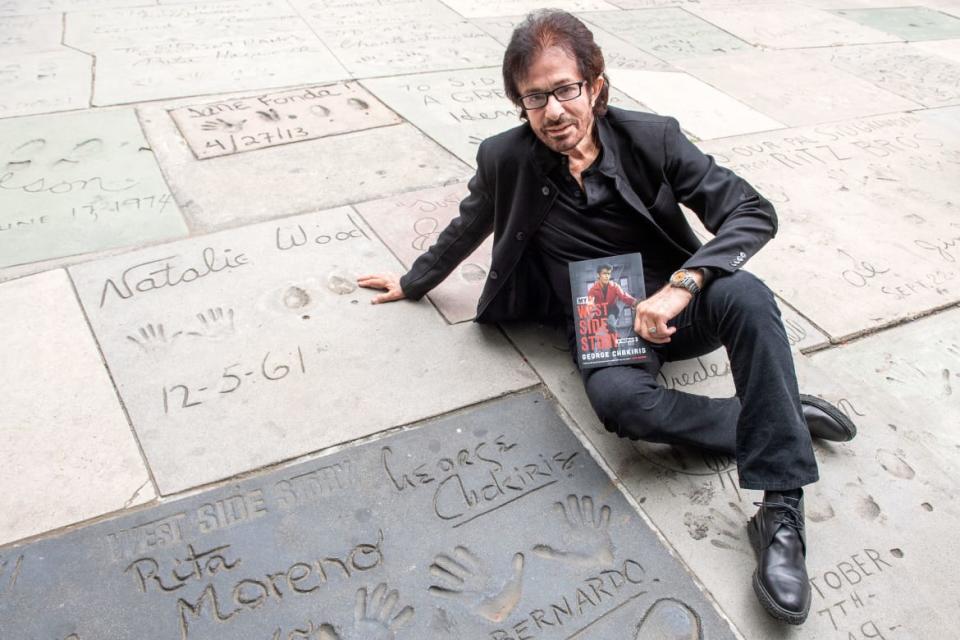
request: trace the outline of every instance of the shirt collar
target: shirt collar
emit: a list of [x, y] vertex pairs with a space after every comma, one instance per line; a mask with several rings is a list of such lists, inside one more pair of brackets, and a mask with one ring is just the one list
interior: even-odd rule
[[[598, 157], [591, 166], [607, 177], [615, 178], [617, 171], [617, 160], [615, 148], [612, 141], [612, 132], [605, 116], [596, 116], [594, 123], [594, 127], [597, 133], [600, 150]], [[564, 158], [563, 154], [552, 151], [534, 135], [534, 160], [540, 167], [545, 175], [548, 175], [563, 163]]]

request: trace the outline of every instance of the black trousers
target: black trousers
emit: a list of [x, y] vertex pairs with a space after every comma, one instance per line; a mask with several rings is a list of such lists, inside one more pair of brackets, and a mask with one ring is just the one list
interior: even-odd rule
[[[798, 387], [790, 348], [772, 292], [755, 275], [739, 270], [733, 274], [715, 279], [669, 324], [678, 328], [668, 345], [656, 345], [649, 362], [636, 366], [616, 366], [582, 370], [582, 378], [591, 404], [606, 428], [622, 437], [662, 443], [694, 445], [736, 457], [740, 485], [746, 489], [781, 490], [797, 488], [818, 480], [818, 471], [810, 437], [800, 406]], [[722, 345], [726, 348], [736, 389], [736, 397], [715, 399], [664, 388], [656, 379], [662, 363], [705, 355]]]

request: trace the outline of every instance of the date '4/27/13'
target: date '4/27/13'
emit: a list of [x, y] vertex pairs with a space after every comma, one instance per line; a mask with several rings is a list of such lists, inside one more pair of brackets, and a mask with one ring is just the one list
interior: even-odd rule
[[289, 378], [299, 371], [301, 375], [306, 374], [306, 364], [302, 348], [298, 346], [285, 356], [278, 356], [269, 351], [260, 359], [259, 366], [244, 370], [243, 363], [234, 363], [224, 367], [220, 378], [211, 385], [191, 386], [184, 384], [167, 385], [162, 388], [163, 410], [165, 414], [171, 414], [179, 410], [198, 406], [216, 398], [226, 397], [238, 391], [243, 387], [249, 387], [258, 382], [276, 383]]

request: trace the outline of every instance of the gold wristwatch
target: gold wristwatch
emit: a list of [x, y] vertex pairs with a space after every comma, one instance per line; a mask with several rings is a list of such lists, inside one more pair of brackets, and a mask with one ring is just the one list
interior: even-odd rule
[[683, 269], [679, 269], [672, 274], [669, 281], [669, 285], [673, 287], [685, 289], [693, 295], [698, 294], [701, 290], [694, 279], [690, 270]]

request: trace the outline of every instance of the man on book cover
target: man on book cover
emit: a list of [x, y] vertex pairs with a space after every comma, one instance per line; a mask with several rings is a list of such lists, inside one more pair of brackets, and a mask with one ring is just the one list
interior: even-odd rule
[[[374, 274], [358, 278], [359, 285], [387, 290], [373, 298], [374, 303], [421, 298], [451, 273], [491, 232], [494, 237], [491, 266], [478, 305], [476, 322], [553, 319], [574, 329], [568, 263], [640, 252], [647, 298], [635, 305], [634, 330], [650, 347], [651, 357], [643, 364], [584, 368], [580, 373], [592, 406], [607, 429], [625, 438], [698, 446], [736, 458], [741, 487], [766, 491], [747, 529], [759, 560], [752, 587], [765, 610], [778, 620], [800, 625], [808, 615], [812, 595], [805, 565], [807, 538], [804, 524], [802, 487], [819, 479], [811, 436], [843, 442], [854, 437], [856, 428], [841, 411], [818, 398], [800, 395], [787, 336], [772, 291], [741, 267], [777, 233], [777, 218], [772, 204], [741, 178], [690, 143], [674, 118], [607, 106], [610, 84], [602, 53], [591, 32], [577, 17], [563, 11], [547, 10], [530, 14], [513, 32], [502, 66], [506, 96], [519, 108], [522, 125], [484, 140], [478, 147], [476, 169], [459, 214], [405, 275]], [[663, 387], [656, 378], [662, 363], [706, 354], [722, 346], [727, 350], [738, 395], [732, 398], [709, 398]], [[683, 204], [696, 214], [713, 237], [702, 244], [678, 205]]]
[[602, 264], [597, 269], [597, 279], [587, 292], [587, 296], [592, 306], [592, 315], [598, 318], [602, 317], [608, 320], [603, 326], [602, 331], [597, 332], [596, 350], [609, 350], [616, 349], [619, 341], [616, 322], [610, 322], [609, 318], [619, 316], [620, 308], [617, 303], [621, 303], [632, 308], [639, 302], [624, 291], [620, 285], [612, 281], [613, 264]]

